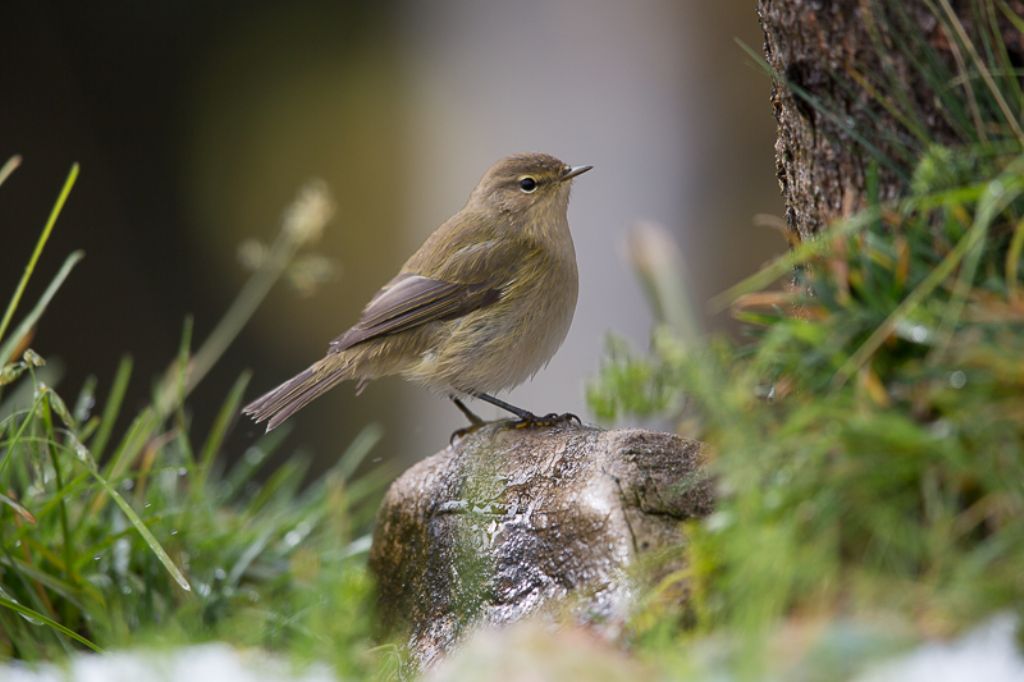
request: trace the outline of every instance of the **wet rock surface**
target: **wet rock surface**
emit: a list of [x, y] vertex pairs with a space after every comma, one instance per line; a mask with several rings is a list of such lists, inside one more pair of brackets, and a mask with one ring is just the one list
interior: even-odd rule
[[392, 484], [380, 508], [369, 564], [378, 581], [381, 620], [391, 633], [407, 634], [412, 655], [421, 666], [428, 666], [450, 649], [471, 626], [509, 624], [537, 611], [555, 611], [597, 630], [613, 633], [624, 619], [633, 587], [628, 568], [646, 552], [683, 543], [679, 521], [707, 514], [711, 509], [711, 486], [700, 470], [701, 445], [670, 434], [633, 429], [608, 431], [571, 424], [535, 429], [514, 429], [502, 422], [489, 424], [410, 468]]

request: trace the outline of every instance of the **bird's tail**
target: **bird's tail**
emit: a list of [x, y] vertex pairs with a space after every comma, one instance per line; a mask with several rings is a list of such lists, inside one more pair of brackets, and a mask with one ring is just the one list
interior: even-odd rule
[[258, 423], [266, 422], [266, 431], [271, 431], [296, 412], [344, 380], [351, 378], [349, 365], [344, 365], [331, 367], [325, 366], [325, 359], [315, 363], [305, 370], [244, 407], [242, 411]]

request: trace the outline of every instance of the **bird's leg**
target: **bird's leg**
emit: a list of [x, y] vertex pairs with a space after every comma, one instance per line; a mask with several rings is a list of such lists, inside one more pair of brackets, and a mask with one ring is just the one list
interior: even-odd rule
[[477, 429], [484, 424], [484, 420], [474, 413], [457, 397], [453, 395], [449, 395], [449, 397], [455, 405], [471, 423], [470, 426], [458, 429], [451, 434], [450, 439], [450, 444], [454, 442], [456, 439], [461, 438]]
[[474, 413], [456, 396], [452, 395], [450, 398], [454, 404], [470, 422], [474, 426], [479, 426], [483, 424], [484, 420]]
[[551, 413], [540, 417], [528, 411], [484, 393], [476, 393], [475, 397], [507, 411], [518, 417], [518, 421], [513, 425], [517, 428], [524, 428], [550, 426], [562, 422], [576, 421], [581, 424], [581, 420], [577, 415], [570, 413], [559, 414]]
[[522, 421], [536, 421], [540, 419], [535, 414], [494, 397], [483, 393], [479, 393], [474, 396], [513, 414]]

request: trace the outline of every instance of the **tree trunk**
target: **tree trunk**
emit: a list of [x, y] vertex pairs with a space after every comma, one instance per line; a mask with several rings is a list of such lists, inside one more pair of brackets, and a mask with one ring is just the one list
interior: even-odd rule
[[[1021, 34], [991, 1], [984, 0], [759, 0], [758, 11], [765, 36], [764, 51], [774, 76], [771, 99], [778, 125], [776, 168], [785, 202], [787, 225], [794, 239], [809, 240], [835, 219], [865, 206], [872, 160], [877, 164], [877, 198], [884, 201], [896, 197], [903, 189], [919, 156], [927, 143], [952, 144], [963, 139], [956, 132], [936, 92], [936, 80], [929, 81], [920, 65], [925, 52], [951, 74], [939, 87], [959, 88], [965, 100], [984, 87], [980, 79], [956, 79], [969, 63], [971, 47], [962, 40], [959, 29], [983, 52], [974, 30], [983, 21], [995, 21], [1006, 45], [1009, 65], [1020, 67], [1024, 53]], [[1020, 14], [1024, 3], [1013, 0], [1005, 4]]]

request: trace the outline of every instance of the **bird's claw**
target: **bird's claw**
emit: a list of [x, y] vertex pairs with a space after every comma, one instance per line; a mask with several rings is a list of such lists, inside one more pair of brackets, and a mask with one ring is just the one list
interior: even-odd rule
[[478, 423], [474, 423], [466, 427], [455, 430], [451, 435], [449, 441], [449, 446], [454, 445], [455, 442], [474, 432], [483, 426], [485, 422], [481, 421]]
[[563, 414], [553, 413], [549, 413], [543, 416], [530, 415], [522, 418], [512, 423], [512, 426], [517, 429], [534, 428], [545, 428], [564, 423], [570, 423], [574, 420], [577, 424], [582, 425], [582, 420], [576, 415], [568, 412]]
[[[547, 428], [562, 424], [574, 422], [579, 425], [583, 425], [581, 420], [576, 414], [568, 413], [551, 413], [541, 416], [530, 414], [513, 421], [504, 422], [508, 427], [516, 429]], [[449, 440], [449, 445], [453, 445], [458, 440], [473, 433], [489, 422], [481, 421], [459, 429], [452, 433]]]

